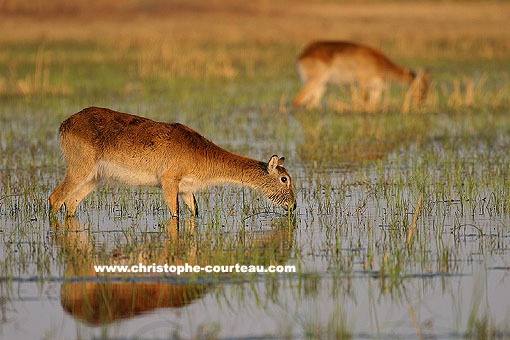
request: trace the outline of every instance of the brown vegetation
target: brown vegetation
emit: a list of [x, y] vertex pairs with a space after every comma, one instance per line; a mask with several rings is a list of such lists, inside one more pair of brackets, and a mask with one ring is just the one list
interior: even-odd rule
[[246, 42], [258, 43], [287, 42], [301, 49], [307, 41], [318, 39], [343, 39], [364, 42], [378, 48], [390, 41], [394, 50], [386, 52], [407, 57], [430, 57], [449, 55], [455, 52], [465, 52], [465, 58], [480, 57], [491, 58], [510, 54], [509, 21], [510, 3], [500, 2], [412, 2], [380, 3], [346, 2], [264, 1], [185, 1], [131, 1], [127, 4], [123, 1], [75, 1], [71, 2], [60, 0], [39, 1], [2, 0], [0, 4], [0, 37], [1, 41], [36, 40], [85, 40], [130, 43], [142, 43], [158, 41], [241, 43]]

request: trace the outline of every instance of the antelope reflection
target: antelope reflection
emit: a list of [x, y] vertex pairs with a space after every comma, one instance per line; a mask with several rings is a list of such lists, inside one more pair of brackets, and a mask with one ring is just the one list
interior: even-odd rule
[[[54, 218], [52, 225], [55, 232], [54, 238], [65, 261], [65, 275], [66, 279], [61, 288], [61, 302], [64, 310], [76, 319], [91, 325], [101, 325], [129, 318], [161, 308], [179, 308], [185, 306], [202, 297], [212, 288], [212, 284], [182, 283], [168, 283], [169, 279], [177, 278], [177, 274], [133, 273], [126, 274], [112, 273], [96, 273], [93, 265], [131, 265], [141, 263], [148, 266], [154, 264], [183, 265], [187, 263], [192, 266], [214, 264], [228, 265], [242, 262], [250, 264], [267, 265], [267, 259], [271, 257], [270, 264], [283, 264], [288, 258], [291, 251], [293, 227], [273, 229], [262, 233], [244, 233], [240, 242], [243, 246], [239, 253], [242, 260], [226, 263], [228, 257], [220, 263], [212, 263], [211, 240], [206, 237], [202, 240], [189, 234], [178, 233], [179, 223], [176, 218], [169, 221], [162, 236], [158, 238], [159, 244], [154, 246], [154, 239], [128, 251], [116, 250], [107, 252], [107, 259], [100, 254], [89, 234], [75, 218], [67, 217], [64, 227]], [[190, 226], [194, 229], [194, 219], [190, 219]], [[130, 279], [128, 282], [118, 282], [122, 278]], [[184, 281], [187, 274], [180, 274]], [[224, 249], [219, 250], [224, 253]]]

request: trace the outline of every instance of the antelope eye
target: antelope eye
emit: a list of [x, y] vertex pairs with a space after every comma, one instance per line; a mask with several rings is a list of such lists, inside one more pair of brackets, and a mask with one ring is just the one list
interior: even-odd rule
[[281, 181], [284, 183], [286, 183], [287, 179], [286, 177], [281, 177]]

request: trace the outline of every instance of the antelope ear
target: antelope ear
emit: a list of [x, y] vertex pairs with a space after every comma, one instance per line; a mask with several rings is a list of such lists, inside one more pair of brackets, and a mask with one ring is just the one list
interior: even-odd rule
[[279, 160], [277, 155], [273, 155], [270, 159], [267, 166], [267, 170], [269, 173], [275, 170], [277, 165], [278, 165]]
[[418, 69], [417, 75], [419, 78], [428, 80], [430, 77], [431, 73], [429, 69], [425, 69], [419, 68], [421, 69]]
[[286, 158], [282, 157], [278, 160], [278, 165], [282, 167], [283, 167], [285, 159]]

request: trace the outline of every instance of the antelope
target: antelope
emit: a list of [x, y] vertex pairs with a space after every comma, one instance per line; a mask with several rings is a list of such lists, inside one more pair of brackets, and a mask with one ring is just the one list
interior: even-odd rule
[[65, 203], [67, 216], [74, 216], [80, 202], [102, 181], [111, 181], [132, 186], [161, 186], [173, 218], [178, 216], [178, 194], [194, 216], [198, 215], [195, 192], [207, 186], [228, 183], [251, 187], [262, 192], [271, 202], [288, 210], [294, 210], [296, 206], [290, 175], [284, 167], [284, 157], [272, 156], [267, 163], [238, 155], [228, 151], [210, 141], [192, 129], [182, 124], [158, 122], [138, 116], [114, 111], [106, 108], [90, 107], [82, 110], [62, 122], [59, 129], [59, 137], [64, 160], [67, 168], [65, 179], [49, 197], [50, 213], [56, 214]]
[[339, 85], [357, 83], [361, 87], [364, 99], [366, 99], [366, 91], [369, 90], [369, 103], [374, 105], [380, 102], [382, 90], [388, 81], [394, 81], [410, 85], [416, 82], [417, 92], [416, 99], [419, 104], [424, 100], [428, 91], [428, 83], [429, 73], [425, 72], [419, 77], [410, 69], [398, 66], [381, 52], [373, 48], [355, 43], [343, 41], [317, 41], [309, 44], [298, 57], [297, 68], [301, 79], [304, 84], [294, 101], [295, 106], [305, 105], [309, 108], [320, 106], [320, 100], [326, 89], [326, 84], [331, 83]]

